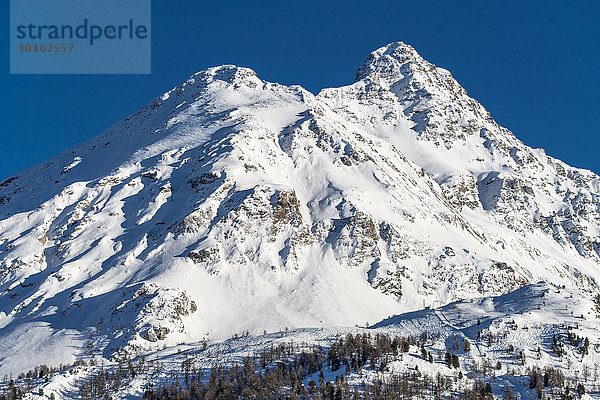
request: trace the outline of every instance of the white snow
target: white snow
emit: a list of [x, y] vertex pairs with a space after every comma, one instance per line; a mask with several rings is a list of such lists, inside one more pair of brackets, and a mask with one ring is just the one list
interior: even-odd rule
[[[251, 69], [223, 65], [203, 71], [91, 140], [0, 183], [0, 347], [0, 375], [20, 372], [40, 364], [57, 365], [84, 356], [83, 342], [91, 341], [97, 353], [107, 360], [120, 348], [134, 355], [207, 339], [217, 344], [237, 333], [304, 328], [350, 327], [449, 302], [505, 294], [535, 281], [564, 285], [584, 303], [598, 290], [600, 255], [600, 178], [588, 171], [576, 169], [524, 145], [512, 133], [497, 125], [482, 106], [468, 96], [448, 72], [425, 61], [409, 46], [397, 43], [373, 52], [353, 85], [327, 89], [315, 96], [298, 86], [289, 87], [260, 80]], [[404, 316], [396, 325], [407, 331], [429, 325], [450, 335], [465, 331], [446, 306], [433, 312], [418, 312], [418, 321]], [[515, 310], [494, 300], [457, 303], [466, 318], [484, 314], [498, 321]], [[526, 314], [540, 322], [514, 341], [525, 346], [535, 342], [555, 320], [565, 317], [556, 306], [548, 315]], [[164, 328], [169, 332], [153, 341], [152, 333]], [[590, 317], [589, 333], [597, 323]], [[519, 325], [525, 317], [513, 316]]]

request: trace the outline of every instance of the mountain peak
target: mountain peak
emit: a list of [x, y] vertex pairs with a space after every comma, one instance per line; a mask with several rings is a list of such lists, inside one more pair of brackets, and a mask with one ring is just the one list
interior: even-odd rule
[[366, 91], [375, 93], [386, 92], [391, 93], [406, 116], [415, 124], [412, 128], [420, 137], [449, 148], [453, 146], [455, 141], [480, 132], [481, 128], [489, 128], [487, 124], [495, 124], [483, 106], [468, 96], [466, 92], [446, 69], [438, 67], [422, 58], [413, 47], [402, 42], [393, 42], [372, 52], [357, 72], [355, 83]]
[[369, 55], [357, 72], [355, 81], [361, 80], [374, 73], [380, 76], [387, 77], [398, 77], [399, 73], [402, 75], [403, 66], [409, 63], [415, 63], [419, 64], [424, 63], [428, 64], [418, 53], [413, 47], [403, 42], [393, 42], [374, 51]]
[[200, 72], [196, 73], [192, 78], [198, 77], [202, 80], [208, 83], [218, 80], [233, 84], [236, 84], [252, 82], [256, 84], [263, 83], [258, 77], [255, 71], [249, 68], [226, 64], [220, 66], [212, 67]]
[[225, 86], [232, 85], [237, 88], [243, 86], [255, 88], [263, 84], [263, 82], [252, 69], [228, 64], [219, 66], [211, 67], [194, 74], [180, 85], [165, 93], [160, 99], [162, 101], [166, 100], [174, 93], [180, 93], [188, 88], [193, 87], [200, 89], [204, 88], [211, 84], [220, 82], [225, 84]]

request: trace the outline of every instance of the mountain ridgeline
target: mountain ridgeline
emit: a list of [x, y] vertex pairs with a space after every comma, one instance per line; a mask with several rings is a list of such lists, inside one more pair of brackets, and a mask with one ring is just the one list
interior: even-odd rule
[[459, 300], [506, 294], [539, 280], [595, 294], [600, 276], [600, 178], [591, 172], [572, 167], [522, 143], [511, 132], [497, 124], [483, 106], [469, 96], [449, 72], [424, 60], [410, 45], [394, 43], [374, 51], [359, 69], [354, 84], [313, 94], [301, 88], [262, 81], [251, 69], [227, 65], [203, 70], [96, 137], [0, 183], [0, 373], [15, 373], [42, 363], [71, 363], [92, 347], [107, 359], [123, 352], [132, 356], [185, 342], [220, 340], [240, 332], [271, 332], [285, 328], [364, 325], [393, 315]]

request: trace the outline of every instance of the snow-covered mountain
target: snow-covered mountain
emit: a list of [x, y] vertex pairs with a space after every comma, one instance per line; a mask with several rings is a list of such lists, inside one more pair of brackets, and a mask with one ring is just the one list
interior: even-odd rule
[[390, 316], [462, 299], [505, 294], [538, 280], [565, 286], [588, 296], [598, 291], [600, 275], [600, 178], [591, 172], [572, 167], [522, 143], [511, 132], [495, 123], [483, 106], [469, 96], [447, 71], [423, 60], [411, 46], [395, 42], [373, 52], [361, 66], [352, 85], [323, 90], [316, 96], [300, 87], [264, 82], [250, 69], [227, 65], [202, 71], [95, 138], [0, 183], [0, 374], [18, 372], [39, 364], [67, 363], [94, 350], [106, 358], [123, 351], [133, 355], [186, 342], [222, 340], [236, 333], [272, 331], [288, 328], [366, 325]]

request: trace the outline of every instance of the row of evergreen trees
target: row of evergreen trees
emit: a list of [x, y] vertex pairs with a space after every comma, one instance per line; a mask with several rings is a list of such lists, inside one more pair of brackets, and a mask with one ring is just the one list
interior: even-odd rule
[[[328, 348], [290, 342], [273, 346], [234, 365], [216, 364], [205, 374], [194, 356], [186, 356], [181, 364], [181, 371], [170, 371], [169, 383], [154, 387], [150, 385], [145, 389], [144, 400], [181, 399], [318, 399], [342, 400], [351, 399], [444, 398], [492, 399], [492, 387], [478, 380], [472, 387], [466, 387], [462, 372], [451, 377], [438, 374], [434, 377], [425, 374], [416, 367], [402, 374], [378, 374], [388, 370], [389, 363], [416, 346], [424, 360], [433, 363], [433, 355], [425, 348], [428, 338], [423, 334], [418, 338], [365, 333], [340, 337]], [[164, 368], [158, 359], [154, 361], [141, 357], [135, 361], [123, 356], [115, 367], [106, 368], [90, 364], [93, 371], [79, 382], [79, 397], [84, 400], [109, 399], [125, 387], [138, 375], [155, 376]], [[542, 369], [533, 367], [528, 370], [531, 391], [541, 398], [573, 399], [585, 394], [585, 388], [580, 382], [568, 381], [560, 370], [549, 367]], [[45, 381], [53, 374], [69, 369], [73, 372], [79, 367], [88, 368], [83, 360], [57, 369], [40, 366], [19, 376], [20, 382], [27, 382], [26, 386], [18, 385], [12, 380], [0, 393], [0, 400], [18, 400], [31, 391], [32, 385]], [[447, 350], [443, 358], [438, 353], [438, 362], [443, 362], [450, 368], [460, 368], [459, 356]], [[580, 349], [589, 347], [584, 339], [568, 333], [566, 342]], [[515, 397], [507, 388], [503, 393], [495, 393], [509, 400]], [[354, 374], [353, 385], [348, 382], [349, 374]], [[485, 371], [491, 368], [482, 368], [482, 376], [488, 376]], [[468, 341], [464, 342], [465, 351], [469, 352]], [[556, 339], [553, 343], [557, 348], [560, 342]], [[371, 377], [362, 379], [365, 372]], [[498, 361], [496, 371], [502, 367]], [[356, 385], [356, 375], [361, 383]]]
[[[411, 345], [418, 345], [415, 337], [391, 337], [387, 335], [351, 334], [337, 340], [327, 349], [316, 347], [295, 353], [292, 344], [284, 344], [268, 349], [256, 357], [245, 358], [241, 365], [225, 366], [215, 364], [206, 380], [198, 373], [190, 379], [177, 380], [157, 388], [147, 388], [143, 400], [192, 399], [291, 399], [330, 399], [328, 400], [423, 398], [427, 397], [440, 398], [445, 394], [452, 393], [465, 396], [472, 395], [474, 399], [491, 397], [483, 390], [451, 391], [453, 379], [438, 374], [435, 378], [422, 373], [416, 368], [408, 372], [393, 375], [371, 381], [365, 379], [360, 385], [350, 385], [347, 378], [349, 374], [360, 371], [364, 368], [373, 371], [384, 371], [389, 363], [400, 353], [409, 351]], [[332, 377], [326, 380], [326, 373]]]

